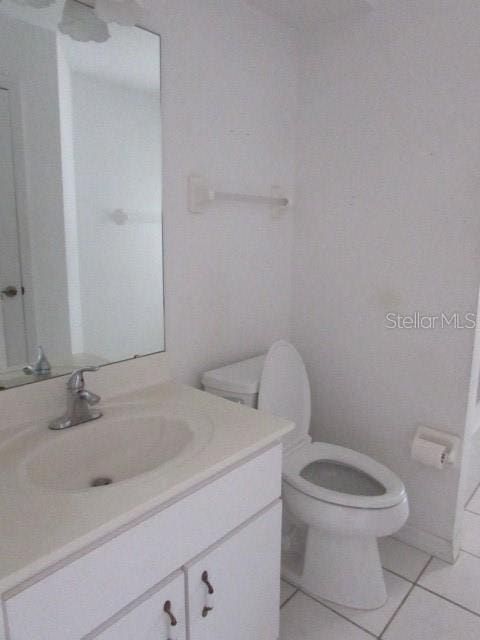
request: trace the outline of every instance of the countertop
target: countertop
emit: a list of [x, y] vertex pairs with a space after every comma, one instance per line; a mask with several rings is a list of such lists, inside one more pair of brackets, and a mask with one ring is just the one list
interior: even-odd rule
[[[171, 411], [177, 407], [180, 413], [190, 415], [197, 425], [201, 442], [194, 455], [165, 465], [131, 479], [105, 487], [80, 491], [56, 491], [37, 485], [25, 474], [25, 443], [40, 435], [51, 439], [59, 436], [58, 432], [47, 431], [48, 421], [6, 428], [0, 432], [0, 594], [5, 592], [117, 531], [128, 524], [177, 500], [209, 480], [276, 442], [293, 429], [293, 423], [239, 405], [187, 386], [168, 382], [112, 398], [101, 407], [106, 418], [109, 412], [133, 404], [161, 410], [164, 406]], [[72, 429], [82, 429], [82, 424]]]

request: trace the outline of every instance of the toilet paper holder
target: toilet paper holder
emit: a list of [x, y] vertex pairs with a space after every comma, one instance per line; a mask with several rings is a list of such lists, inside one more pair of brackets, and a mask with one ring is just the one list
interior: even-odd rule
[[412, 444], [412, 450], [415, 443], [419, 440], [436, 444], [445, 447], [445, 453], [446, 457], [445, 464], [452, 465], [456, 463], [460, 446], [460, 438], [454, 435], [425, 426], [419, 426]]

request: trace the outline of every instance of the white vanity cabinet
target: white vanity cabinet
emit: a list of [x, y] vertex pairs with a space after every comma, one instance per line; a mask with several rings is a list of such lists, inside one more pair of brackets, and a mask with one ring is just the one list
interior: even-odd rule
[[[261, 515], [186, 567], [190, 638], [194, 640], [252, 640], [278, 640], [279, 603], [278, 590], [279, 581], [281, 522], [281, 504], [277, 503]], [[214, 590], [210, 602], [207, 594], [209, 589], [205, 582], [206, 578]], [[206, 608], [209, 603], [213, 606], [210, 612]]]
[[[97, 630], [85, 637], [85, 640], [186, 640], [186, 617], [184, 573], [180, 572], [152, 593], [148, 594], [108, 623], [101, 629]], [[164, 610], [166, 605], [175, 619], [176, 624], [172, 628], [170, 615]]]
[[[164, 611], [165, 601], [170, 600], [173, 614], [179, 621], [176, 630], [178, 640], [273, 640], [278, 639], [281, 517], [281, 446], [277, 444], [256, 454], [219, 475], [206, 479], [204, 484], [104, 539], [37, 576], [2, 594], [7, 640], [169, 640], [168, 616]], [[208, 587], [202, 577], [205, 570], [214, 590], [213, 609], [204, 617]]]
[[[192, 640], [242, 640], [248, 639], [278, 640], [278, 571], [280, 559], [281, 504], [277, 503], [215, 545], [158, 588], [132, 605], [101, 628], [86, 636], [84, 640], [187, 640], [186, 610], [188, 610], [188, 638]], [[172, 628], [170, 616], [165, 611], [166, 604], [176, 623]]]

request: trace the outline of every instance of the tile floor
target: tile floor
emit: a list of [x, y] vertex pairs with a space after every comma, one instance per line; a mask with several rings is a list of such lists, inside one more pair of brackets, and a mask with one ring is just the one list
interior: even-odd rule
[[370, 640], [374, 638], [385, 640], [480, 640], [480, 488], [477, 488], [465, 511], [462, 551], [456, 564], [452, 565], [431, 557], [424, 552], [391, 538], [381, 540], [380, 549], [389, 598], [385, 606], [376, 611], [362, 612], [316, 600], [304, 594], [282, 581], [281, 635], [279, 640]]

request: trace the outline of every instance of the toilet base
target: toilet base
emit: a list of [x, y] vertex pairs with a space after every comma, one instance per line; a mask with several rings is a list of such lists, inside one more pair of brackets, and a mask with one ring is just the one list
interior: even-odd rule
[[315, 597], [356, 609], [367, 610], [379, 608], [385, 604], [387, 596], [383, 572], [378, 549], [377, 539], [373, 536], [350, 536], [322, 531], [313, 527], [308, 528], [303, 567], [303, 572], [300, 574], [285, 566], [282, 572], [287, 580]]

